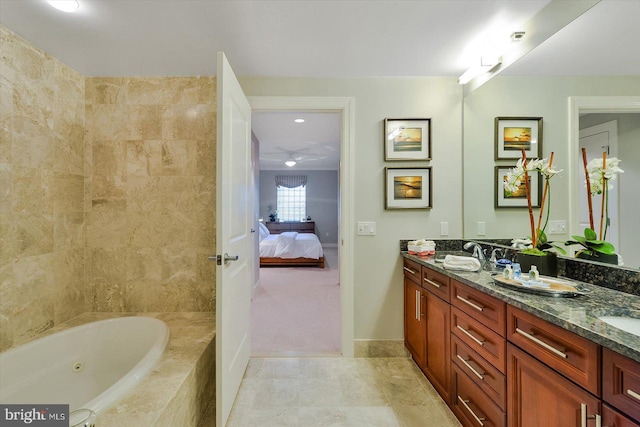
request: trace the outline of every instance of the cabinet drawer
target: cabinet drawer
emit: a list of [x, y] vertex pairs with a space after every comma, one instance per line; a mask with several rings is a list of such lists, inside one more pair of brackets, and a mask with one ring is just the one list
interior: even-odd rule
[[451, 360], [476, 383], [502, 410], [506, 410], [506, 380], [504, 375], [497, 369], [471, 349], [458, 338], [454, 335], [451, 340]]
[[640, 420], [640, 363], [634, 361], [626, 357], [607, 349], [603, 349], [602, 377], [603, 385], [603, 400], [604, 400], [619, 410], [637, 421]]
[[602, 414], [602, 427], [639, 427], [640, 425], [620, 413], [614, 409], [603, 403]]
[[291, 231], [295, 231], [305, 233], [314, 233], [315, 231], [315, 222], [302, 222], [295, 224], [291, 224]]
[[478, 290], [474, 289], [455, 280], [451, 280], [451, 285], [452, 289], [451, 296], [451, 304], [459, 308], [469, 314], [473, 317], [499, 334], [505, 337], [505, 323], [506, 303], [497, 299]]
[[600, 395], [600, 349], [598, 345], [558, 326], [552, 324], [522, 310], [508, 306], [508, 340], [515, 344], [544, 363], [589, 391], [595, 395]]
[[274, 234], [278, 234], [285, 231], [289, 231], [290, 227], [288, 223], [268, 222], [267, 221], [266, 225], [269, 231]]
[[450, 301], [450, 277], [424, 266], [422, 268], [422, 286], [430, 292], [448, 302]]
[[403, 258], [404, 261], [403, 266], [404, 276], [415, 283], [421, 286], [421, 265], [417, 263], [406, 258]]
[[461, 421], [464, 426], [473, 426], [500, 427], [506, 425], [506, 415], [472, 380], [454, 364], [452, 368], [453, 381], [452, 406], [452, 410]]
[[451, 316], [451, 332], [474, 351], [503, 373], [505, 372], [505, 364], [506, 344], [505, 339], [487, 327], [455, 307], [452, 307]]

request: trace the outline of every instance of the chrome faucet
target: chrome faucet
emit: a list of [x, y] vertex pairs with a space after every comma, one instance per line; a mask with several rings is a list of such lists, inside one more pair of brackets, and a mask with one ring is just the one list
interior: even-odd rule
[[473, 257], [475, 257], [482, 262], [486, 261], [486, 258], [484, 252], [482, 248], [478, 243], [472, 242], [468, 242], [462, 247], [466, 250], [471, 250], [469, 249], [473, 248]]

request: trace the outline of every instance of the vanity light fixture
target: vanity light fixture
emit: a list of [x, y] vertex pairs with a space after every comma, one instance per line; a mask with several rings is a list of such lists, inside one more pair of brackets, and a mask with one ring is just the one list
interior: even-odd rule
[[285, 165], [289, 167], [291, 167], [295, 166], [297, 162], [293, 159], [288, 159], [290, 160], [285, 161]]
[[293, 121], [296, 123], [304, 123], [305, 121], [305, 120], [301, 118], [298, 118]]
[[458, 82], [460, 85], [464, 85], [470, 81], [474, 78], [484, 73], [489, 72], [502, 63], [502, 57], [486, 56], [482, 56], [480, 59], [480, 64], [469, 69], [459, 77]]
[[78, 0], [47, 0], [50, 5], [55, 8], [61, 11], [69, 13], [77, 11], [79, 8], [79, 4]]

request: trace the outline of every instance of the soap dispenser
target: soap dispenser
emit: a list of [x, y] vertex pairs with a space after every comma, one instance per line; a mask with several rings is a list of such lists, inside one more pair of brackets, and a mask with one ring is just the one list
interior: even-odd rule
[[511, 265], [509, 264], [508, 264], [503, 271], [503, 277], [509, 280], [513, 280], [514, 278], [514, 273]]
[[534, 265], [532, 265], [529, 272], [529, 280], [532, 281], [538, 281], [539, 279], [539, 273], [536, 266]]

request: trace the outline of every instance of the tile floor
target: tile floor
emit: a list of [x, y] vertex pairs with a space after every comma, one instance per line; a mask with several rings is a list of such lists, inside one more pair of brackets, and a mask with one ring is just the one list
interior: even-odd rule
[[228, 422], [227, 427], [305, 426], [345, 426], [460, 427], [459, 423], [414, 363], [409, 358], [252, 358], [247, 369]]

